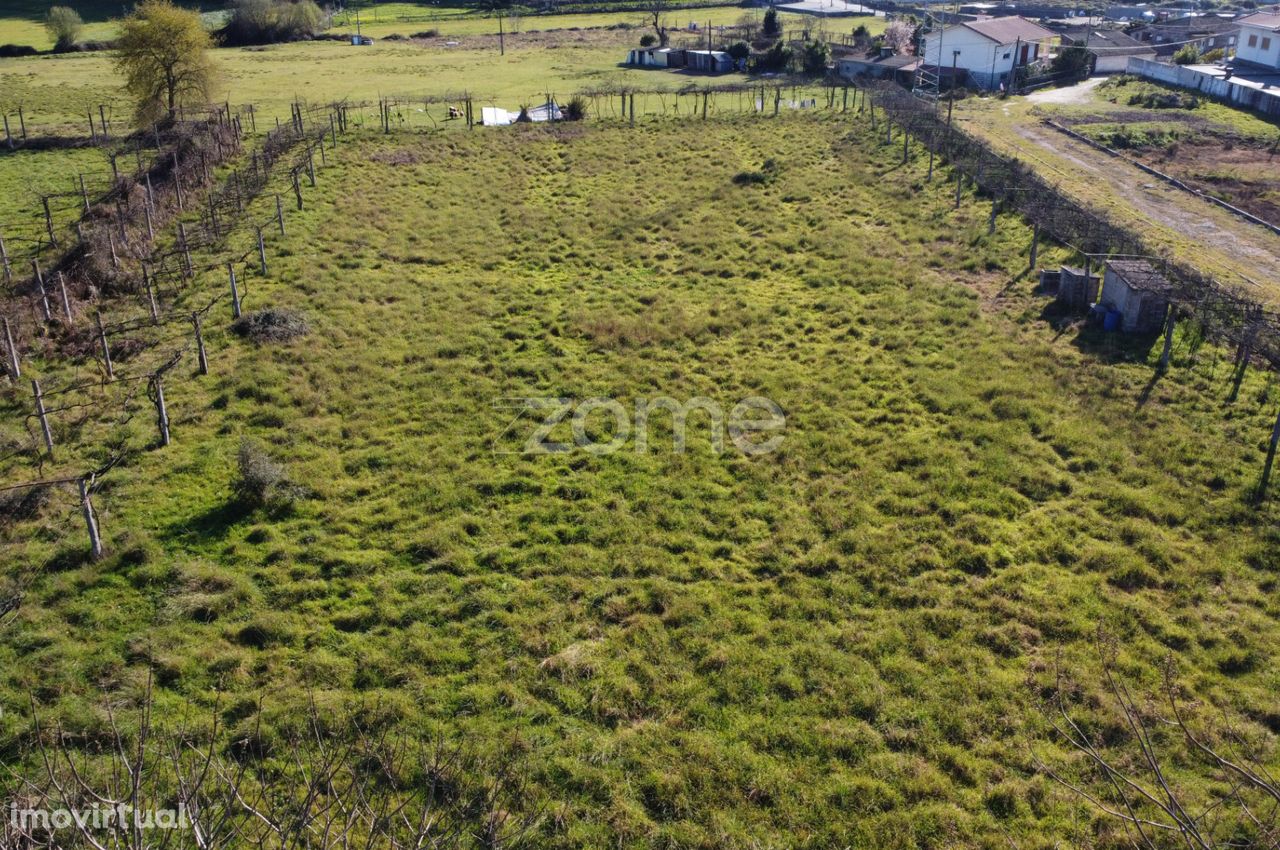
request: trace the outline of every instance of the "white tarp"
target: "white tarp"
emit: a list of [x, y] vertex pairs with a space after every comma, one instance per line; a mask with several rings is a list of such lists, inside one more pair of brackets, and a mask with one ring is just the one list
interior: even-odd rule
[[[520, 114], [520, 110], [510, 111], [496, 107], [481, 107], [481, 124], [485, 126], [504, 126], [516, 123]], [[558, 121], [563, 119], [562, 111], [555, 102], [551, 101], [540, 106], [528, 107], [528, 117], [534, 122]]]

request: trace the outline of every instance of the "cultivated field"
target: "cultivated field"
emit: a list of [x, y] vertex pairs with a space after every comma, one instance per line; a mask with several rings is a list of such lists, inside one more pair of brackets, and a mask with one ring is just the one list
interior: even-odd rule
[[[1236, 403], [1227, 404], [1229, 359], [1180, 331], [1173, 371], [1157, 381], [1148, 345], [1055, 326], [1025, 273], [1028, 228], [1003, 216], [989, 237], [986, 204], [952, 205], [952, 188], [873, 140], [864, 116], [785, 116], [642, 121], [636, 129], [609, 124], [343, 137], [283, 239], [272, 239], [270, 276], [248, 279], [245, 309], [288, 308], [304, 315], [311, 333], [291, 343], [256, 345], [227, 333], [228, 316], [207, 322], [211, 375], [176, 374], [167, 388], [174, 444], [159, 450], [145, 415], [131, 425], [138, 452], [108, 476], [96, 499], [109, 557], [89, 563], [73, 494], [59, 492], [37, 517], [3, 525], [3, 563], [35, 567], [25, 602], [0, 637], [0, 753], [29, 767], [17, 745], [30, 732], [30, 697], [77, 742], [103, 740], [106, 698], [126, 711], [152, 668], [160, 723], [215, 706], [239, 755], [289, 769], [280, 736], [313, 705], [365, 707], [381, 724], [513, 756], [532, 782], [520, 808], [542, 812], [529, 847], [932, 847], [1120, 843], [1118, 829], [1035, 770], [1032, 752], [1058, 766], [1073, 759], [1045, 727], [1043, 702], [1059, 664], [1073, 685], [1079, 719], [1118, 742], [1126, 736], [1099, 679], [1098, 628], [1117, 636], [1118, 667], [1139, 694], [1158, 689], [1158, 664], [1170, 652], [1189, 691], [1252, 735], [1276, 732], [1276, 506], [1249, 507], [1277, 396], [1270, 382], [1250, 375]], [[531, 420], [512, 425], [511, 397], [613, 398], [627, 409], [652, 396], [711, 399], [728, 408], [748, 395], [772, 398], [787, 414], [782, 447], [758, 456], [712, 451], [708, 418], [693, 415], [687, 452], [672, 451], [669, 419], [658, 418], [648, 452], [520, 454]], [[298, 488], [292, 506], [254, 510], [232, 493], [242, 439], [263, 444]], [[93, 371], [88, 360], [31, 363], [51, 383]], [[62, 420], [63, 464], [94, 454]], [[1173, 762], [1168, 775], [1199, 789], [1190, 763]], [[226, 277], [207, 272], [196, 285], [216, 295]], [[596, 416], [589, 431], [607, 440], [609, 417]], [[16, 395], [0, 413], [14, 434]]]

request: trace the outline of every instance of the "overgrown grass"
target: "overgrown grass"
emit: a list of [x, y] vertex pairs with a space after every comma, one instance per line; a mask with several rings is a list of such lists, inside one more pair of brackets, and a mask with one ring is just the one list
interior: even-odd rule
[[[73, 732], [102, 731], [97, 700], [130, 693], [149, 664], [157, 670], [162, 716], [221, 695], [232, 735], [257, 694], [268, 697], [267, 737], [315, 693], [322, 706], [363, 699], [398, 724], [496, 746], [518, 740], [550, 812], [539, 847], [986, 845], [1005, 831], [1022, 847], [1051, 847], [1095, 816], [1032, 772], [1027, 745], [1042, 739], [1036, 701], [1058, 655], [1086, 674], [1083, 701], [1100, 704], [1091, 636], [1102, 622], [1123, 638], [1122, 670], [1150, 685], [1157, 660], [1173, 651], [1196, 693], [1264, 737], [1277, 682], [1276, 507], [1248, 508], [1278, 394], [1252, 374], [1232, 405], [1222, 353], [1180, 337], [1174, 370], [1155, 382], [1149, 342], [1055, 329], [1024, 271], [1029, 228], [1005, 216], [987, 237], [985, 204], [952, 209], [950, 188], [874, 142], [852, 120], [794, 116], [614, 127], [530, 127], [346, 140], [272, 255], [272, 278], [249, 281], [246, 309], [286, 308], [307, 316], [311, 334], [283, 345], [257, 346], [229, 334], [229, 316], [205, 323], [213, 374], [167, 385], [175, 442], [111, 472], [97, 500], [111, 557], [88, 565], [76, 507], [67, 494], [3, 529], [3, 563], [42, 565], [14, 624], [0, 635], [0, 744], [27, 731], [30, 692]], [[528, 420], [509, 433], [511, 397], [713, 398], [727, 407], [749, 394], [773, 398], [787, 413], [784, 445], [773, 455], [712, 454], [701, 417], [685, 454], [673, 453], [661, 422], [649, 453], [521, 455]], [[235, 496], [241, 439], [254, 439], [305, 493], [283, 514], [250, 508]], [[771, 180], [734, 182], [772, 158]], [[54, 381], [69, 368], [33, 362]], [[219, 293], [226, 282], [211, 274], [198, 285]]]

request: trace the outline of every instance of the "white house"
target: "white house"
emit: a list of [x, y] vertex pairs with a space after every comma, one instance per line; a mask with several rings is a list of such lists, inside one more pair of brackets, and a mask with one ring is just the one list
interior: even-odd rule
[[977, 86], [990, 90], [1008, 84], [1014, 68], [1032, 64], [1049, 56], [1051, 46], [1060, 38], [1057, 33], [1019, 16], [1009, 16], [955, 24], [926, 35], [923, 56], [925, 65], [947, 70], [953, 66], [968, 73]]
[[1280, 9], [1273, 11], [1264, 11], [1239, 19], [1240, 30], [1236, 50], [1236, 60], [1270, 69], [1280, 70]]

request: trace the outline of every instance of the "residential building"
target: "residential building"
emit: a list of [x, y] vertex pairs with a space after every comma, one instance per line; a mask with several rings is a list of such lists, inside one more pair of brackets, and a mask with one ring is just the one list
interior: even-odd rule
[[982, 89], [995, 90], [1008, 85], [1016, 68], [1032, 65], [1047, 60], [1060, 37], [1053, 31], [1019, 16], [1009, 16], [956, 24], [926, 35], [922, 60], [926, 66], [944, 69], [956, 68], [965, 71], [973, 84]]
[[1128, 59], [1134, 56], [1155, 61], [1157, 55], [1153, 46], [1141, 42], [1119, 30], [1087, 27], [1062, 30], [1063, 44], [1085, 48], [1091, 56], [1091, 69], [1094, 74], [1124, 73], [1127, 69]]
[[1241, 18], [1237, 22], [1240, 27], [1236, 51], [1236, 62], [1254, 65], [1271, 70], [1280, 70], [1280, 6], [1276, 10], [1260, 12]]
[[1237, 21], [1217, 15], [1188, 15], [1147, 24], [1130, 33], [1135, 39], [1153, 46], [1159, 57], [1169, 57], [1187, 44], [1193, 44], [1203, 53], [1218, 49], [1229, 51], [1235, 47], [1240, 27]]

